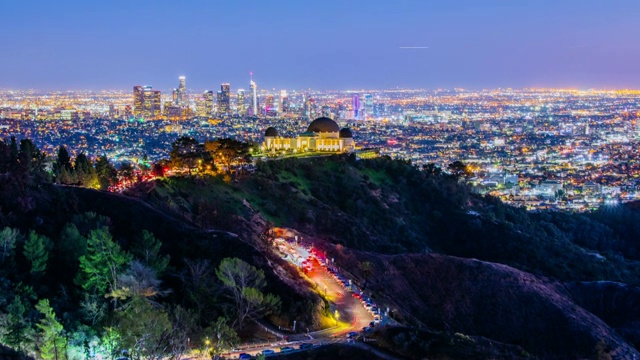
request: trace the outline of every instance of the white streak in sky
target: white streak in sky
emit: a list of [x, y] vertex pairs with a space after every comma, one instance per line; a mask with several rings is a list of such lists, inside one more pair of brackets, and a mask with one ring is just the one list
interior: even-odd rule
[[428, 47], [424, 46], [402, 46], [398, 48], [402, 49], [428, 49]]

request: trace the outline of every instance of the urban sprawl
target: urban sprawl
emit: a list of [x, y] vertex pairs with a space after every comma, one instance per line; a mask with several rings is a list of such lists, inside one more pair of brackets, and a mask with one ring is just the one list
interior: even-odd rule
[[153, 161], [167, 157], [176, 138], [187, 135], [200, 141], [213, 138], [232, 138], [261, 144], [264, 139], [264, 130], [272, 126], [277, 128], [279, 136], [293, 136], [304, 131], [312, 120], [328, 116], [340, 125], [351, 129], [359, 149], [376, 148], [380, 154], [409, 160], [418, 167], [432, 163], [447, 172], [451, 163], [461, 161], [467, 165], [465, 178], [477, 191], [494, 195], [508, 203], [534, 210], [541, 209], [589, 210], [603, 205], [609, 206], [640, 198], [640, 165], [638, 153], [640, 138], [640, 91], [625, 90], [507, 89], [474, 91], [462, 89], [446, 90], [409, 90], [405, 89], [334, 91], [261, 90], [252, 78], [247, 89], [232, 90], [230, 84], [224, 83], [217, 92], [188, 90], [185, 77], [179, 77], [177, 89], [164, 92], [148, 86], [134, 86], [132, 91], [70, 91], [64, 92], [0, 91], [0, 138], [29, 138], [49, 155], [54, 155], [60, 145], [66, 145], [73, 154], [83, 152], [93, 157], [105, 154], [116, 163], [137, 163], [144, 158]]

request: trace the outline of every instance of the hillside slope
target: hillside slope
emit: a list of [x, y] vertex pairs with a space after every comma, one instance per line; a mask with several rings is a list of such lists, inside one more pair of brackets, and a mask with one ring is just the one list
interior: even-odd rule
[[353, 254], [343, 249], [342, 256], [336, 252], [332, 253], [338, 263], [344, 264], [355, 261], [368, 261], [373, 264], [366, 291], [374, 295], [377, 301], [390, 305], [407, 322], [418, 321], [433, 329], [482, 336], [505, 343], [518, 345], [530, 352], [544, 357], [581, 358], [595, 356], [599, 342], [615, 358], [640, 354], [602, 320], [575, 304], [562, 284], [540, 278], [504, 265], [435, 254], [385, 255], [357, 252]]
[[[262, 232], [275, 225], [297, 229], [309, 240], [333, 253], [340, 265], [362, 285], [366, 283], [358, 267], [364, 260], [376, 264], [376, 270], [367, 286], [381, 304], [390, 304], [407, 324], [441, 330], [481, 336], [508, 344], [518, 345], [535, 355], [547, 357], [590, 357], [599, 352], [624, 358], [636, 350], [604, 321], [576, 304], [563, 282], [607, 280], [634, 285], [640, 284], [640, 266], [629, 246], [636, 240], [631, 232], [616, 221], [614, 212], [581, 215], [545, 213], [535, 214], [505, 205], [493, 198], [479, 196], [450, 176], [428, 169], [420, 170], [405, 162], [384, 158], [358, 161], [348, 155], [312, 159], [291, 159], [259, 163], [257, 172], [227, 183], [220, 178], [170, 178], [157, 181], [151, 191], [138, 191], [138, 195], [155, 206], [170, 209], [204, 227], [220, 228], [240, 233], [260, 247]], [[625, 335], [634, 334], [637, 325], [628, 325]], [[628, 219], [636, 214], [620, 208]]]

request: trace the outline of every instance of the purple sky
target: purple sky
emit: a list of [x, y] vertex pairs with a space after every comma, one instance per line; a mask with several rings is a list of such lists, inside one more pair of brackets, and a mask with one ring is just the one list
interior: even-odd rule
[[[400, 87], [423, 88], [569, 87], [588, 88], [640, 88], [640, 0], [556, 0], [552, 1], [418, 0], [299, 0], [119, 1], [49, 1], [0, 1], [1, 20], [0, 89], [128, 89], [137, 84], [150, 84], [162, 90], [176, 87], [178, 75], [185, 75], [190, 89], [218, 89], [221, 82], [230, 82], [233, 89], [248, 88], [248, 72], [253, 71], [260, 88], [315, 89], [381, 88]], [[429, 47], [407, 49], [401, 47]]]

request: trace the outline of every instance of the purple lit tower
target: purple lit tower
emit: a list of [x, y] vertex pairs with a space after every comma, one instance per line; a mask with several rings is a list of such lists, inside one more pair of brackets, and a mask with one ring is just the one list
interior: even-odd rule
[[358, 94], [355, 94], [352, 99], [352, 106], [354, 114], [354, 118], [357, 119], [359, 118], [360, 103], [360, 99]]

